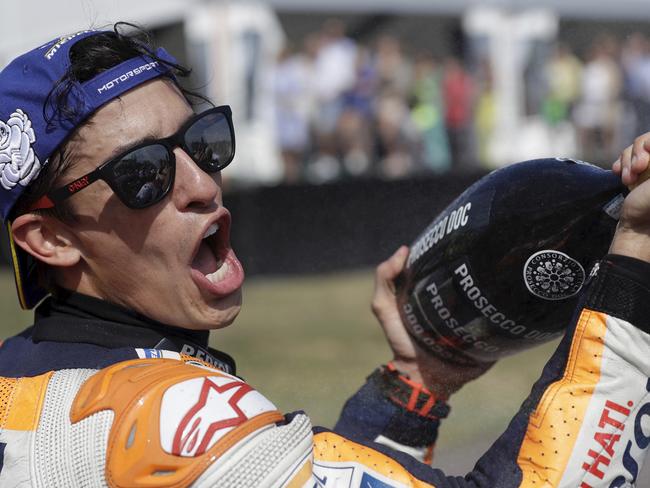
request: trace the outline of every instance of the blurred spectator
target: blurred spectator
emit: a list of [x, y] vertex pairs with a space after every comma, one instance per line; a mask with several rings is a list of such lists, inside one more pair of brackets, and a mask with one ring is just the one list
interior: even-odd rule
[[524, 116], [534, 118], [543, 113], [544, 105], [548, 89], [547, 80], [545, 76], [545, 72], [549, 55], [549, 47], [546, 41], [535, 39], [529, 39], [526, 43], [523, 72], [522, 74], [524, 82], [523, 90], [524, 104]]
[[368, 119], [372, 117], [374, 108], [373, 106], [379, 83], [376, 67], [373, 62], [372, 55], [369, 49], [364, 46], [358, 46], [355, 70], [355, 79], [353, 84], [347, 91], [343, 93], [343, 107], [353, 109], [358, 112], [364, 117]]
[[439, 68], [429, 54], [421, 54], [415, 63], [412, 99], [413, 101], [412, 118], [419, 132], [422, 148], [419, 157], [421, 164], [433, 171], [441, 173], [449, 170], [451, 163], [449, 148], [445, 126], [445, 108], [442, 96], [442, 75]]
[[371, 124], [374, 114], [374, 99], [378, 84], [377, 73], [369, 50], [365, 47], [359, 46], [357, 51], [356, 78], [354, 85], [348, 91], [343, 94], [343, 110], [339, 119], [337, 129], [337, 136], [340, 157], [345, 174], [352, 176], [361, 176], [370, 172], [372, 163], [372, 143]]
[[496, 115], [495, 98], [493, 88], [493, 77], [491, 68], [487, 60], [483, 60], [480, 64], [480, 69], [478, 77], [479, 82], [478, 86], [475, 116], [477, 158], [479, 163], [484, 167], [492, 168], [496, 166], [499, 162], [493, 161], [491, 146], [492, 136], [494, 132]]
[[[285, 163], [285, 180], [289, 183], [304, 181], [322, 183], [341, 178], [377, 175], [386, 178], [406, 177], [417, 171], [445, 172], [452, 168], [469, 169], [478, 165], [489, 168], [501, 166], [503, 161], [493, 160], [499, 152], [495, 137], [496, 120], [500, 113], [495, 101], [492, 67], [486, 58], [474, 60], [474, 70], [466, 70], [463, 59], [447, 56], [442, 66], [429, 54], [412, 55], [400, 39], [383, 33], [362, 43], [347, 38], [343, 21], [333, 19], [325, 22], [320, 30], [307, 38], [301, 52], [285, 52], [279, 60], [275, 85], [278, 139]], [[536, 140], [546, 150], [580, 157], [593, 162], [608, 162], [620, 148], [619, 140], [650, 130], [650, 43], [643, 34], [637, 33], [628, 38], [620, 52], [615, 38], [604, 36], [593, 41], [585, 63], [575, 55], [570, 45], [560, 42], [552, 49], [542, 42], [532, 46], [523, 72], [525, 108], [521, 123], [529, 130], [536, 123]], [[576, 132], [580, 135], [581, 154], [576, 149]]]
[[314, 82], [317, 100], [321, 107], [330, 105], [337, 101], [341, 94], [352, 87], [355, 81], [357, 49], [355, 43], [345, 35], [345, 25], [340, 20], [330, 19], [324, 25], [320, 34], [320, 44], [316, 54], [314, 69], [315, 73]]
[[627, 104], [626, 117], [633, 120], [633, 125], [626, 130], [627, 140], [631, 140], [634, 136], [650, 130], [650, 47], [647, 39], [642, 33], [634, 33], [627, 40], [624, 46], [621, 57], [624, 72], [626, 100]]
[[552, 126], [556, 125], [571, 118], [573, 109], [581, 93], [582, 69], [582, 63], [565, 44], [559, 43], [554, 49], [546, 66], [545, 76], [548, 88], [546, 99], [543, 108], [543, 114], [546, 121]]
[[444, 96], [444, 102], [446, 106], [445, 120], [451, 156], [454, 163], [460, 167], [468, 167], [475, 164], [473, 133], [473, 109], [475, 93], [475, 84], [471, 76], [465, 69], [458, 58], [450, 57], [445, 61], [445, 71], [443, 84]]
[[355, 43], [345, 35], [345, 26], [343, 22], [337, 19], [330, 19], [324, 24], [320, 34], [320, 45], [314, 62], [314, 84], [316, 103], [313, 122], [316, 152], [307, 169], [307, 178], [313, 182], [318, 183], [335, 179], [341, 175], [341, 167], [337, 155], [337, 149], [335, 133], [339, 118], [342, 112], [342, 95], [354, 86], [356, 75], [357, 48]]
[[581, 97], [576, 108], [575, 120], [580, 132], [580, 139], [583, 156], [590, 161], [610, 161], [615, 155], [615, 149], [614, 144], [617, 125], [620, 121], [620, 113], [621, 105], [620, 100], [622, 81], [620, 69], [615, 57], [616, 53], [616, 41], [610, 37], [602, 37], [595, 40], [591, 48], [588, 60], [583, 69]]
[[342, 113], [337, 128], [337, 140], [339, 149], [342, 168], [346, 176], [358, 177], [369, 173], [372, 165], [372, 136], [368, 118], [363, 116], [363, 112], [351, 107], [347, 107]]
[[[302, 164], [307, 155], [310, 142], [310, 117], [313, 112], [312, 71], [312, 60], [309, 56], [309, 47], [303, 53], [296, 53], [286, 49], [281, 55], [277, 65], [275, 78], [276, 120], [277, 139], [282, 153], [285, 173], [285, 183], [298, 183], [302, 176]], [[308, 45], [314, 42], [314, 38], [306, 40]]]
[[387, 35], [383, 35], [377, 40], [375, 66], [378, 78], [378, 87], [379, 97], [386, 94], [398, 96], [405, 99], [410, 91], [412, 83], [412, 63], [403, 53], [401, 44], [399, 40], [392, 36]]
[[376, 155], [378, 159], [377, 169], [380, 176], [387, 178], [398, 178], [406, 176], [414, 170], [415, 160], [414, 156], [415, 147], [414, 128], [411, 122], [408, 104], [408, 98], [412, 81], [412, 63], [404, 54], [399, 39], [385, 34], [377, 38], [374, 65], [377, 79], [375, 123], [376, 127]]
[[413, 153], [416, 147], [415, 140], [415, 128], [411, 123], [410, 112], [405, 100], [395, 94], [390, 95], [384, 95], [378, 100], [376, 117], [377, 133], [377, 154], [379, 162], [378, 166], [379, 174], [383, 177], [391, 179], [404, 177], [416, 169], [416, 163]]

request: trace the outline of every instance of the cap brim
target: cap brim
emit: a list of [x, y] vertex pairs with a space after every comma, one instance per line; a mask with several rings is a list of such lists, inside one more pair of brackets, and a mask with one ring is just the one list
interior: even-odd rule
[[39, 286], [38, 272], [35, 259], [16, 245], [14, 241], [10, 222], [6, 222], [9, 239], [11, 258], [17, 292], [20, 304], [25, 311], [33, 308], [47, 295], [47, 291]]

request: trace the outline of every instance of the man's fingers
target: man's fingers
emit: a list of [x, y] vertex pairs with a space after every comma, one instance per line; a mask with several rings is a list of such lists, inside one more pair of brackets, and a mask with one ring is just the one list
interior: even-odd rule
[[375, 281], [375, 289], [373, 298], [371, 304], [372, 311], [378, 316], [382, 315], [386, 308], [394, 302], [395, 286], [393, 280], [397, 277], [404, 267], [408, 253], [408, 247], [402, 245], [392, 256], [378, 266], [376, 270]]
[[377, 271], [377, 278], [383, 280], [383, 281], [395, 279], [403, 269], [408, 255], [408, 247], [402, 245], [392, 256], [378, 266]]
[[[632, 156], [633, 146], [627, 146], [623, 151], [619, 159], [621, 164], [621, 177], [622, 181], [625, 185], [629, 185], [633, 183], [632, 175], [630, 169]], [[634, 175], [634, 179], [636, 179], [636, 175]]]
[[635, 139], [635, 145], [639, 146], [640, 151], [636, 151], [639, 152], [643, 152], [647, 155], [650, 156], [650, 132], [648, 132], [640, 136]]
[[631, 160], [631, 168], [633, 172], [639, 173], [645, 170], [648, 166], [648, 162], [650, 159], [648, 153], [644, 150], [641, 152], [633, 152]]
[[650, 158], [650, 134], [645, 134], [635, 139], [633, 146], [631, 161], [630, 160], [631, 165], [630, 169], [631, 173], [639, 174], [647, 169]]
[[649, 169], [648, 168], [650, 161], [650, 131], [636, 138], [631, 146], [627, 147], [622, 153], [618, 161], [614, 164], [612, 169], [616, 173], [621, 175], [622, 182], [629, 187], [633, 188], [640, 181], [646, 178], [642, 177], [639, 181], [639, 176]]
[[407, 258], [409, 253], [409, 248], [403, 245], [394, 253], [390, 260], [393, 266], [393, 270], [395, 273], [395, 277], [402, 271], [406, 263]]
[[629, 146], [623, 150], [619, 158], [612, 166], [613, 172], [620, 176], [622, 183], [632, 189], [650, 177], [650, 131], [636, 138], [631, 146]]

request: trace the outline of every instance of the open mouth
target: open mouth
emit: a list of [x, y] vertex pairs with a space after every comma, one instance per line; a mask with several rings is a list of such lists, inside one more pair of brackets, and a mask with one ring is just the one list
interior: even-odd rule
[[192, 264], [192, 268], [201, 272], [207, 279], [213, 283], [219, 282], [226, 276], [229, 266], [226, 262], [224, 253], [227, 247], [220, 238], [223, 233], [219, 234], [220, 227], [219, 223], [212, 223], [203, 237], [198, 250]]
[[230, 245], [230, 217], [227, 212], [207, 228], [199, 244], [191, 263], [192, 274], [199, 287], [215, 295], [221, 296], [231, 293], [240, 287], [243, 281], [243, 270]]

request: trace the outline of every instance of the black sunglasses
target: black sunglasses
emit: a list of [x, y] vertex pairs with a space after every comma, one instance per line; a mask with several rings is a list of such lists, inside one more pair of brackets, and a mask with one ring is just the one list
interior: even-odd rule
[[134, 209], [146, 208], [162, 200], [173, 186], [175, 174], [175, 161], [174, 148], [181, 147], [205, 173], [215, 173], [221, 171], [232, 161], [235, 151], [235, 140], [231, 108], [227, 106], [220, 106], [205, 111], [190, 118], [175, 134], [166, 138], [143, 142], [104, 163], [91, 172], [62, 187], [50, 191], [31, 206], [29, 210], [52, 208], [57, 204], [88, 186], [99, 179], [104, 180], [127, 207]]

